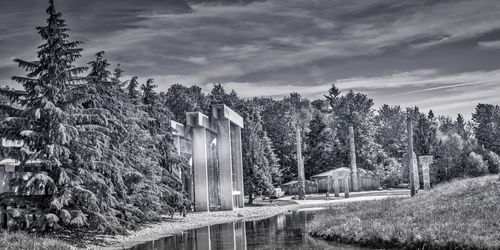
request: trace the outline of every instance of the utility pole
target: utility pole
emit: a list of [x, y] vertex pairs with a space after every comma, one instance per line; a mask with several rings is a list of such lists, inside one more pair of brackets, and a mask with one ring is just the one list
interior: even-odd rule
[[302, 155], [301, 148], [301, 139], [299, 126], [297, 124], [296, 130], [296, 134], [297, 154], [298, 174], [298, 178], [299, 196], [299, 200], [305, 200], [305, 181], [304, 168]]
[[408, 156], [409, 176], [411, 192], [411, 196], [414, 196], [416, 193], [416, 185], [414, 181], [414, 176], [415, 170], [413, 155], [413, 137], [411, 113], [411, 109], [407, 108], [407, 125], [408, 145]]

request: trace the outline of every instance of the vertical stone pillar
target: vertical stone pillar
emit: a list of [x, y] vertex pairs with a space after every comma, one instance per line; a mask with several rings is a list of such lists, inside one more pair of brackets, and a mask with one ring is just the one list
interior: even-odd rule
[[305, 200], [305, 183], [304, 168], [302, 156], [301, 147], [301, 140], [300, 131], [298, 127], [296, 129], [296, 140], [297, 154], [298, 174], [298, 181], [299, 191], [298, 189], [299, 196], [299, 200]]
[[207, 166], [207, 156], [206, 135], [206, 131], [204, 127], [194, 127], [192, 131], [193, 163], [194, 180], [195, 186], [194, 190], [195, 206], [195, 211], [209, 211], [208, 183]]
[[420, 190], [419, 173], [417, 158], [417, 156], [413, 151], [413, 159], [414, 179], [415, 187], [416, 191]]
[[420, 156], [419, 159], [422, 172], [423, 182], [424, 188], [426, 191], [430, 190], [430, 179], [429, 168], [433, 161], [433, 156]]
[[351, 178], [347, 177], [344, 180], [344, 196], [345, 198], [349, 198], [349, 189], [350, 185], [349, 180]]
[[216, 119], [211, 121], [217, 121], [218, 141], [218, 156], [220, 171], [220, 187], [219, 191], [222, 210], [231, 210], [235, 207], [244, 207], [244, 192], [243, 169], [242, 153], [241, 134], [241, 130], [244, 126], [243, 122], [243, 118], [231, 109], [226, 106], [221, 104], [212, 106], [212, 118]]
[[240, 193], [241, 194], [236, 197], [237, 201], [237, 205], [240, 209], [244, 207], [244, 185], [243, 174], [242, 153], [241, 132], [241, 127], [237, 126], [235, 128], [235, 141], [234, 143], [236, 151], [236, 162], [237, 176], [236, 180], [232, 180], [237, 182], [237, 187], [238, 185]]
[[407, 109], [407, 133], [408, 139], [407, 137], [408, 143], [408, 151], [407, 155], [408, 155], [409, 176], [409, 177], [411, 192], [410, 191], [411, 197], [415, 195], [417, 191], [416, 189], [416, 185], [414, 182], [415, 179], [414, 174], [415, 173], [414, 168], [415, 168], [413, 158], [413, 133], [412, 128], [411, 113], [410, 109]]
[[217, 140], [219, 167], [220, 174], [219, 181], [219, 194], [221, 205], [221, 210], [233, 210], [233, 191], [232, 168], [231, 145], [231, 140], [230, 121], [226, 118], [219, 117], [218, 122], [218, 131]]
[[339, 180], [338, 178], [334, 178], [333, 180], [333, 184], [335, 195], [335, 197], [339, 197], [339, 193], [340, 189], [339, 184]]
[[349, 126], [349, 137], [350, 157], [351, 177], [352, 187], [353, 191], [357, 191], [359, 190], [358, 183], [356, 160], [355, 146], [354, 133], [353, 126]]

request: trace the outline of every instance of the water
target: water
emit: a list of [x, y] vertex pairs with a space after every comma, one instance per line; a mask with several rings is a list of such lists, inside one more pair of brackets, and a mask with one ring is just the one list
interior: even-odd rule
[[143, 243], [131, 248], [133, 250], [144, 250], [155, 249], [159, 250], [170, 249], [201, 250], [240, 249], [326, 249], [354, 250], [367, 249], [354, 246], [345, 245], [310, 237], [305, 230], [308, 222], [312, 219], [317, 210], [301, 210], [278, 215], [265, 219], [250, 221], [240, 221], [203, 227], [185, 231], [181, 233], [156, 240]]

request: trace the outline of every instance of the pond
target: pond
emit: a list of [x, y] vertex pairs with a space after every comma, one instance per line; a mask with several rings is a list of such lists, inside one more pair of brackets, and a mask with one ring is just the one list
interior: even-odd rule
[[277, 215], [269, 218], [251, 221], [240, 221], [209, 226], [202, 227], [185, 231], [181, 233], [137, 245], [129, 249], [135, 250], [158, 249], [156, 250], [173, 249], [198, 250], [239, 249], [330, 249], [353, 250], [367, 249], [364, 248], [325, 241], [321, 239], [310, 237], [306, 232], [306, 228], [307, 224], [319, 210], [300, 210]]

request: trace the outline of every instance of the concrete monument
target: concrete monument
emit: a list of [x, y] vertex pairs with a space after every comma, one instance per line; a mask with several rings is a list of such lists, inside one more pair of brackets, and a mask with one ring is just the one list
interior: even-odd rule
[[228, 210], [244, 207], [243, 177], [241, 139], [241, 128], [243, 128], [243, 118], [226, 106], [221, 104], [212, 106], [212, 113], [210, 117], [199, 112], [190, 112], [186, 114], [186, 126], [175, 122], [172, 123], [173, 134], [178, 137], [174, 141], [179, 152], [190, 160], [191, 170], [187, 172], [179, 171], [186, 192], [195, 205], [195, 211], [207, 211]]

